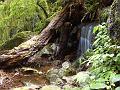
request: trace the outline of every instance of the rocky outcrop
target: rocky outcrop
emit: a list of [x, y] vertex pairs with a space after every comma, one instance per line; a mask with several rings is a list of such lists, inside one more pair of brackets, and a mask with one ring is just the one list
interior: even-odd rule
[[120, 0], [114, 0], [113, 5], [112, 3], [111, 8], [110, 15], [108, 21], [109, 28], [108, 28], [110, 31], [110, 35], [115, 43], [120, 44]]

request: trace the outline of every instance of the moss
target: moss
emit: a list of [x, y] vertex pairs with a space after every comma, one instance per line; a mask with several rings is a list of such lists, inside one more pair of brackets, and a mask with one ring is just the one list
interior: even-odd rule
[[110, 11], [110, 7], [105, 7], [107, 8], [102, 8], [104, 9], [100, 10], [100, 17], [99, 15], [100, 19], [99, 17], [100, 22], [106, 22], [109, 16]]
[[14, 37], [13, 35], [13, 38], [9, 39], [11, 40], [8, 40], [0, 46], [0, 50], [8, 50], [13, 48], [17, 46], [23, 42], [29, 39], [33, 34], [32, 32], [28, 31], [25, 31], [17, 33]]

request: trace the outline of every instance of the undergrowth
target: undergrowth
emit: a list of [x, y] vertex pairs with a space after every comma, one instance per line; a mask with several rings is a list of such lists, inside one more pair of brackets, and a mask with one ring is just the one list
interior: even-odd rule
[[29, 31], [33, 32], [40, 33], [43, 28], [49, 23], [53, 16], [55, 16], [61, 9], [62, 8], [60, 2], [61, 4], [61, 0], [57, 0], [52, 3], [51, 1], [45, 0], [5, 0], [4, 2], [0, 1], [0, 44], [2, 44], [14, 37], [17, 33], [24, 31]]
[[[83, 75], [82, 77], [80, 73], [78, 73], [75, 77], [75, 79], [78, 84], [82, 87], [84, 87], [80, 90], [89, 90], [93, 89], [101, 90], [105, 89], [110, 90], [115, 90], [115, 88], [117, 89], [119, 85], [120, 77], [119, 70], [120, 72], [120, 46], [114, 45], [111, 42], [111, 40], [109, 36], [109, 31], [107, 29], [107, 24], [105, 23], [101, 24], [103, 25], [99, 25], [94, 28], [93, 32], [96, 36], [95, 35], [95, 40], [93, 44], [93, 49], [89, 50], [85, 53], [84, 57], [79, 60], [80, 62], [80, 66], [85, 65], [88, 67], [87, 71], [88, 73]], [[81, 85], [81, 80], [83, 81], [84, 79], [84, 85]]]

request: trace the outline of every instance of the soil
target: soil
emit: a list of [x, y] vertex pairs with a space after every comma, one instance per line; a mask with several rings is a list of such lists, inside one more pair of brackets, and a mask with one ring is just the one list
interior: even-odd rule
[[[36, 56], [38, 57], [32, 57], [30, 61], [26, 63], [26, 66], [22, 66], [18, 68], [14, 69], [0, 70], [0, 90], [10, 90], [12, 88], [16, 88], [26, 86], [32, 85], [36, 85], [40, 87], [41, 88], [43, 86], [51, 84], [49, 82], [49, 80], [47, 80], [46, 75], [47, 71], [54, 67], [54, 68], [57, 67], [55, 68], [60, 68], [62, 63], [64, 60], [63, 61], [59, 60], [54, 60], [49, 58], [51, 57], [45, 57], [47, 56], [42, 57]], [[69, 58], [76, 57], [72, 54], [68, 55], [65, 58], [65, 60], [69, 60]], [[40, 72], [42, 72], [41, 74], [37, 73]], [[34, 70], [39, 71], [37, 72], [35, 72], [36, 71]], [[26, 72], [25, 70], [26, 67]], [[28, 69], [30, 70], [27, 70]]]
[[[22, 68], [18, 68], [11, 70], [12, 69], [6, 70], [0, 70], [0, 90], [8, 90], [12, 88], [16, 88], [26, 86], [31, 84], [40, 86], [41, 87], [45, 85], [49, 84], [49, 81], [46, 79], [45, 74], [49, 69], [53, 67], [50, 62], [45, 60], [45, 58], [41, 58], [42, 62], [44, 61], [44, 65], [45, 64], [47, 65], [43, 66], [40, 67], [36, 65], [36, 67], [33, 67], [33, 71], [31, 70], [25, 70], [27, 71], [23, 70], [23, 66]], [[35, 72], [34, 73], [34, 69], [43, 73], [43, 74], [40, 75], [39, 73]], [[27, 68], [29, 69], [29, 67], [24, 67], [27, 69]], [[38, 61], [34, 62], [34, 63], [38, 63], [36, 62]], [[40, 64], [40, 59], [39, 62]]]

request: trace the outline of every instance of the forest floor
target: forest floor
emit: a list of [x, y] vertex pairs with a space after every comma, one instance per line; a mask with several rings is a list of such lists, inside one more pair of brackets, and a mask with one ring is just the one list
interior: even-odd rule
[[[34, 66], [33, 68], [27, 67], [23, 67], [14, 69], [6, 70], [2, 71], [4, 70], [0, 70], [0, 90], [8, 90], [12, 88], [15, 88], [27, 86], [29, 85], [29, 87], [36, 88], [36, 86], [39, 87], [43, 86], [47, 84], [49, 84], [48, 80], [46, 79], [45, 74], [46, 73], [48, 69], [52, 68], [52, 65], [48, 64], [47, 64], [44, 66], [35, 68]], [[46, 62], [45, 59], [44, 61]]]
[[[54, 78], [58, 79], [59, 78], [61, 77], [55, 77], [53, 76], [57, 73], [55, 72], [54, 71], [58, 69], [59, 72], [61, 67], [62, 69], [62, 64], [67, 61], [65, 61], [59, 60], [50, 60], [50, 57], [46, 56], [41, 57], [39, 56], [35, 57], [31, 57], [33, 58], [32, 60], [34, 61], [30, 61], [26, 63], [25, 62], [25, 66], [22, 66], [18, 68], [14, 69], [12, 69], [0, 70], [0, 90], [15, 90], [11, 88], [27, 87], [30, 89], [27, 89], [27, 90], [31, 89], [29, 90], [36, 90], [41, 88], [46, 85], [50, 85], [51, 83], [52, 82], [56, 83], [54, 84], [59, 84], [55, 82], [57, 81], [53, 79]], [[68, 61], [71, 58], [75, 55], [68, 55], [64, 58]], [[65, 83], [63, 79], [62, 84], [59, 85], [61, 88]], [[70, 61], [69, 64], [71, 64]], [[60, 76], [62, 74], [61, 72]], [[50, 74], [49, 72], [50, 70]], [[54, 72], [51, 72], [52, 71]], [[51, 79], [52, 77], [52, 80]]]

